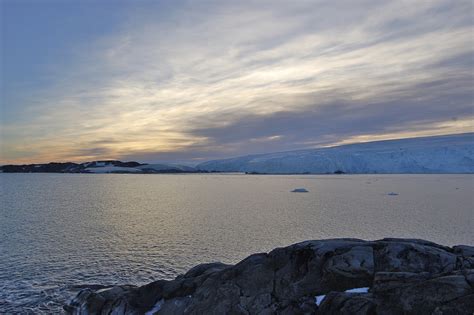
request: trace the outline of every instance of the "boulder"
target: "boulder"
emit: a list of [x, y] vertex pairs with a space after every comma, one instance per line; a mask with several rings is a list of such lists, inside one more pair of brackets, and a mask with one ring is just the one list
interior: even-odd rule
[[[474, 259], [474, 248], [466, 245], [447, 247], [423, 240], [409, 239], [386, 239], [375, 241], [366, 241], [355, 239], [330, 239], [303, 242], [269, 252], [251, 255], [235, 265], [216, 263], [199, 265], [170, 281], [160, 280], [141, 287], [121, 286], [97, 290], [86, 288], [79, 292], [64, 308], [67, 314], [269, 314], [439, 314], [472, 314], [474, 310], [474, 272], [472, 263]], [[326, 295], [318, 307], [315, 301], [315, 296]], [[367, 286], [369, 290], [349, 290]]]

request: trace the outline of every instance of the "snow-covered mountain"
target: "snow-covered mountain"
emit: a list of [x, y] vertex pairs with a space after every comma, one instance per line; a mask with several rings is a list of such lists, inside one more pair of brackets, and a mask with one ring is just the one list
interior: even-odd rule
[[340, 172], [349, 173], [474, 173], [474, 133], [462, 134], [370, 142], [323, 148], [246, 156], [220, 160], [210, 161], [199, 164], [196, 168], [207, 171], [271, 173], [315, 173], [320, 174]]

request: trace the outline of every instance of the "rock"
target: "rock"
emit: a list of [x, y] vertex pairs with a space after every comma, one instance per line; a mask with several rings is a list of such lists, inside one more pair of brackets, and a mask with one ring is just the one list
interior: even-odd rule
[[[269, 253], [254, 254], [235, 265], [216, 263], [198, 265], [171, 281], [160, 280], [141, 287], [129, 286], [119, 286], [94, 291], [90, 288], [83, 289], [64, 308], [68, 314], [282, 314], [400, 314], [471, 314], [474, 310], [474, 271], [471, 264], [474, 252], [474, 247], [462, 245], [451, 248], [426, 241], [413, 239], [386, 239], [375, 241], [366, 241], [355, 239], [329, 239], [331, 240], [308, 241], [273, 250]], [[315, 302], [315, 296], [326, 295], [318, 307]], [[370, 287], [366, 290], [344, 291], [360, 287]]]
[[452, 251], [458, 255], [461, 255], [467, 258], [468, 257], [474, 258], [474, 247], [472, 246], [461, 245], [457, 246], [454, 246]]
[[319, 309], [319, 313], [322, 314], [375, 314], [375, 310], [377, 305], [375, 299], [369, 294], [354, 294], [343, 292], [330, 292], [323, 301]]
[[372, 291], [378, 294], [382, 294], [395, 288], [402, 288], [412, 284], [424, 281], [430, 278], [430, 274], [427, 272], [416, 273], [406, 272], [377, 272], [375, 275], [372, 286]]
[[321, 281], [324, 285], [333, 289], [344, 290], [349, 288], [369, 286], [372, 282], [374, 273], [374, 263], [373, 250], [371, 246], [354, 246], [346, 252], [330, 257], [325, 263], [323, 267], [323, 276]]
[[[462, 305], [458, 305], [455, 301], [461, 299], [474, 293], [473, 289], [467, 282], [465, 277], [460, 271], [456, 271], [443, 276], [433, 278], [425, 273], [419, 277], [416, 274], [396, 273], [391, 276], [389, 272], [381, 277], [386, 279], [390, 278], [390, 286], [386, 286], [380, 289], [380, 283], [376, 283], [374, 289], [374, 294], [377, 298], [379, 304], [378, 308], [380, 312], [389, 310], [392, 313], [430, 314], [437, 309], [439, 310], [459, 307], [462, 311]], [[471, 311], [471, 314], [473, 309], [466, 308], [465, 312]], [[377, 273], [376, 280], [379, 276]], [[450, 305], [447, 304], [454, 303]]]
[[160, 306], [158, 314], [163, 315], [165, 315], [184, 314], [186, 309], [191, 302], [193, 297], [189, 296], [184, 296], [186, 297], [181, 297], [173, 298], [165, 301], [164, 300], [162, 305]]
[[[72, 299], [64, 308], [66, 312], [76, 314], [93, 314], [108, 313], [110, 309], [120, 313], [126, 313], [127, 308], [120, 304], [126, 295], [136, 288], [135, 286], [126, 285], [124, 286], [116, 286], [111, 288], [94, 291], [88, 288], [80, 291], [75, 298]], [[124, 312], [118, 312], [123, 308]]]
[[470, 294], [472, 295], [467, 295], [446, 303], [443, 305], [435, 308], [432, 314], [434, 315], [449, 314], [461, 314], [472, 315], [472, 311], [474, 308], [474, 294]]
[[405, 287], [399, 289], [395, 288], [391, 290], [390, 294], [385, 294], [389, 301], [402, 308], [403, 312], [413, 312], [419, 314], [431, 313], [436, 308], [441, 306], [446, 303], [470, 294], [474, 293], [462, 275], [451, 275], [428, 280]]
[[374, 259], [376, 271], [405, 272], [428, 272], [432, 274], [436, 274], [453, 271], [456, 267], [457, 255], [453, 253], [451, 249], [449, 250], [436, 246], [432, 246], [428, 243], [420, 243], [415, 240], [399, 241], [382, 240], [374, 245]]

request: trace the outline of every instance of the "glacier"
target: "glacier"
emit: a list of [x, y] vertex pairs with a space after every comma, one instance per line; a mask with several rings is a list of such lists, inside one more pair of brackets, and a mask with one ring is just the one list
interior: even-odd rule
[[464, 133], [464, 134], [424, 137], [350, 144], [332, 147], [253, 155], [205, 162], [197, 165], [195, 168], [206, 171], [260, 173], [271, 174], [300, 174], [304, 173], [319, 174], [335, 173], [368, 174], [378, 173], [385, 174], [392, 174], [467, 173], [474, 173], [474, 133]]

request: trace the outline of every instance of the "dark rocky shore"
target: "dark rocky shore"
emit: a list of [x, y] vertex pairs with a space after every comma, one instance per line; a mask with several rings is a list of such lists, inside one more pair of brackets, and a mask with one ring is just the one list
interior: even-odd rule
[[[171, 281], [160, 280], [141, 287], [126, 285], [94, 291], [92, 287], [84, 289], [63, 308], [70, 314], [168, 314], [474, 314], [474, 247], [462, 245], [451, 247], [442, 246], [428, 241], [408, 239], [386, 239], [375, 241], [366, 241], [355, 239], [332, 239], [308, 241], [273, 250], [269, 253], [254, 254], [235, 265], [216, 263], [199, 265]], [[347, 289], [369, 287], [368, 292], [358, 293], [345, 292]], [[316, 303], [316, 295], [320, 303]]]

